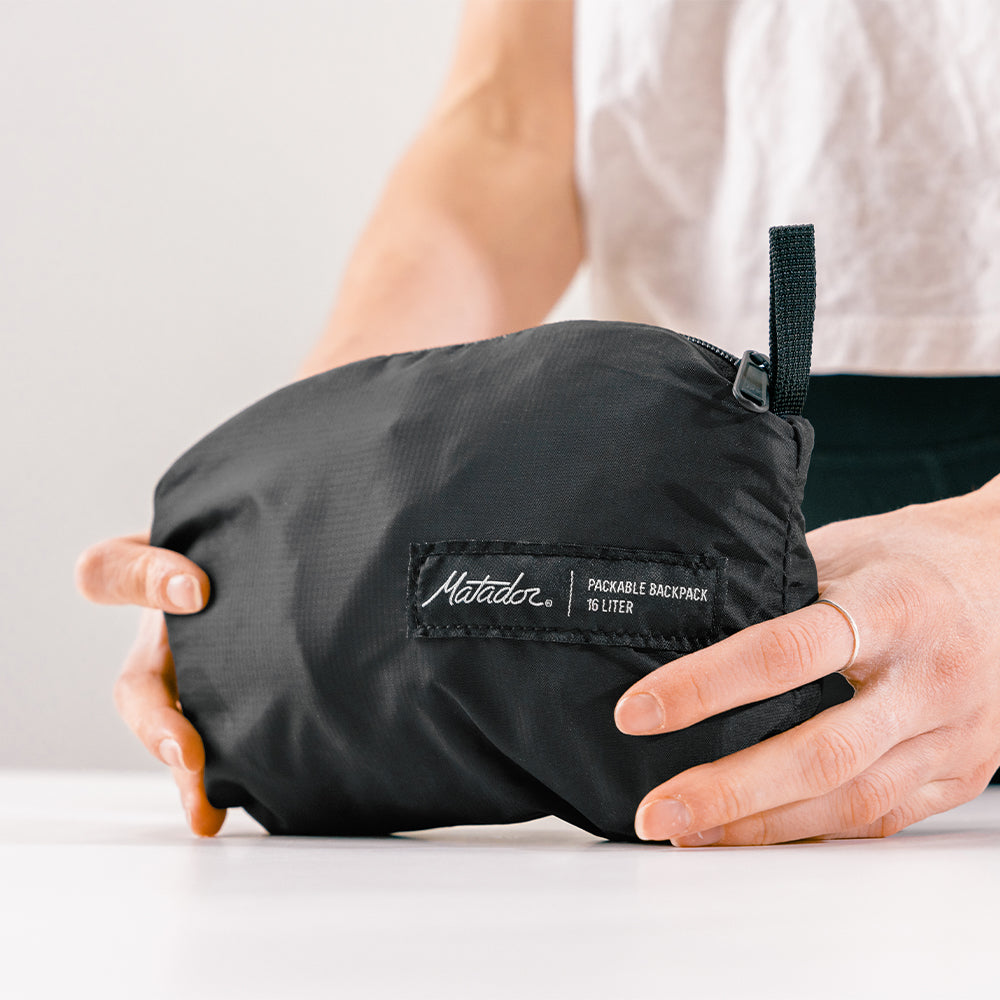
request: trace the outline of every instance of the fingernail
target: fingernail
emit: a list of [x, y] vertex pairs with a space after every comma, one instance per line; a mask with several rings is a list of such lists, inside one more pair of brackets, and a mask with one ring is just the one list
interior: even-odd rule
[[170, 766], [186, 769], [184, 764], [183, 759], [179, 745], [176, 741], [170, 738], [165, 738], [158, 744], [158, 751], [162, 760]]
[[178, 574], [169, 579], [166, 589], [166, 596], [171, 605], [177, 610], [187, 612], [199, 610], [202, 605], [201, 591], [197, 581], [191, 574]]
[[692, 818], [688, 809], [680, 800], [673, 798], [663, 798], [646, 804], [638, 812], [636, 819], [636, 831], [641, 840], [666, 840], [686, 832], [691, 826]]
[[618, 703], [615, 710], [615, 722], [619, 729], [625, 733], [638, 735], [655, 731], [663, 725], [664, 719], [660, 704], [655, 697], [647, 693], [638, 693], [624, 696]]
[[719, 826], [691, 835], [681, 837], [671, 838], [672, 843], [676, 846], [681, 847], [694, 847], [709, 846], [718, 843], [722, 838], [725, 831], [725, 827]]

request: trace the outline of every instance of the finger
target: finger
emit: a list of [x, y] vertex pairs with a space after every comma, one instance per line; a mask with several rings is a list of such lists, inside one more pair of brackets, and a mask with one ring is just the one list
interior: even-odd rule
[[924, 733], [893, 747], [866, 770], [833, 791], [810, 799], [789, 803], [725, 825], [675, 838], [671, 842], [678, 847], [757, 845], [781, 843], [824, 836], [858, 837], [873, 835], [859, 832], [867, 830], [916, 794], [928, 781], [928, 774], [941, 755], [942, 741], [933, 733]]
[[[789, 614], [748, 627], [711, 646], [679, 658], [655, 670], [627, 690], [616, 705], [614, 716], [619, 731], [634, 735], [646, 735], [682, 729], [724, 711], [771, 697], [835, 672], [847, 663], [854, 649], [854, 635], [845, 618], [829, 604], [812, 604]], [[866, 624], [857, 623], [867, 641], [858, 662], [877, 654]]]
[[148, 535], [137, 534], [101, 541], [85, 550], [78, 559], [75, 568], [75, 579], [78, 590], [87, 599], [100, 604], [132, 604], [180, 614], [200, 611], [207, 601], [210, 588], [208, 577], [200, 567], [179, 553], [148, 545]]
[[890, 695], [871, 692], [830, 708], [793, 729], [717, 761], [691, 768], [652, 790], [641, 802], [636, 813], [636, 832], [641, 839], [666, 840], [692, 832], [708, 830], [791, 803], [829, 793], [862, 773], [899, 741], [915, 734], [900, 732], [898, 716], [882, 707]]
[[194, 727], [178, 708], [175, 672], [163, 615], [153, 610], [145, 610], [141, 618], [139, 633], [114, 688], [114, 701], [121, 716], [153, 756], [170, 766], [193, 832], [210, 837], [221, 828], [226, 812], [211, 805], [204, 790], [204, 744]]
[[822, 836], [816, 839], [825, 840], [856, 838], [877, 838], [888, 837], [932, 815], [944, 812], [967, 802], [979, 795], [989, 783], [995, 767], [990, 762], [964, 777], [940, 778], [926, 783], [887, 813], [868, 825], [852, 830]]
[[189, 826], [193, 832], [200, 836], [210, 837], [215, 835], [223, 825], [226, 815], [226, 810], [213, 807], [207, 797], [204, 785], [204, 770], [193, 774], [182, 769], [172, 768], [173, 775], [178, 788]]
[[823, 835], [815, 838], [820, 841], [848, 839], [869, 839], [889, 837], [916, 823], [933, 815], [955, 807], [961, 801], [952, 801], [951, 793], [943, 793], [939, 786], [943, 782], [935, 781], [916, 790], [912, 796], [897, 805], [885, 815], [866, 825], [853, 829]]

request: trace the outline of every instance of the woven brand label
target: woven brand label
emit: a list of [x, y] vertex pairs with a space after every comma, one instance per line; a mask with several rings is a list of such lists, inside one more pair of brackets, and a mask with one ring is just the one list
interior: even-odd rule
[[725, 584], [723, 557], [609, 547], [593, 547], [555, 543], [464, 540], [412, 543], [410, 549], [406, 634], [420, 638], [476, 637], [522, 639], [687, 650], [707, 645], [719, 638], [717, 625]]

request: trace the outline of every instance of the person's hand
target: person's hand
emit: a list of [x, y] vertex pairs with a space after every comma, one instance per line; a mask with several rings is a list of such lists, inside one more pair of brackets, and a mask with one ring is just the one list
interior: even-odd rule
[[[858, 658], [844, 673], [855, 691], [852, 698], [777, 736], [719, 760], [689, 769], [651, 790], [637, 806], [636, 833], [644, 840], [671, 840], [676, 846], [755, 845], [806, 839], [884, 837], [926, 817], [964, 803], [982, 792], [1000, 763], [1000, 636], [996, 599], [1000, 584], [1000, 491], [993, 481], [974, 493], [877, 515], [831, 523], [806, 534], [817, 565], [820, 596], [837, 602], [853, 616], [861, 639]], [[657, 669], [629, 688], [616, 707], [615, 720], [621, 732], [651, 734], [682, 729], [719, 712], [781, 693], [845, 667], [855, 646], [848, 620], [831, 605], [817, 604], [754, 626]]]
[[198, 733], [180, 710], [173, 659], [169, 647], [163, 610], [176, 614], [195, 613], [203, 608], [209, 595], [209, 578], [198, 566], [178, 553], [150, 546], [148, 533], [101, 541], [83, 552], [76, 563], [76, 584], [83, 597], [101, 604], [136, 604], [144, 607], [137, 636], [114, 687], [114, 702], [121, 716], [152, 754], [171, 768], [193, 833], [212, 837], [222, 826], [227, 811], [211, 806], [204, 789], [204, 746]]

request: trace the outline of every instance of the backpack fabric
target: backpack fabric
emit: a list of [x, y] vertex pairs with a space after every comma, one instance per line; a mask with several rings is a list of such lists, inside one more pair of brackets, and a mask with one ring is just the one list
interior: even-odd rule
[[689, 767], [733, 753], [803, 722], [819, 710], [821, 682], [723, 713], [682, 731], [639, 737], [622, 734], [613, 721], [614, 705], [627, 688], [661, 665], [817, 599], [816, 568], [806, 543], [801, 506], [814, 432], [801, 413], [808, 377], [815, 281], [812, 226], [772, 228], [770, 356], [750, 350], [742, 359], [664, 328], [627, 322], [576, 320], [548, 324], [488, 340], [364, 359], [294, 383], [245, 408], [179, 457], [156, 486], [151, 543], [184, 553], [210, 575], [211, 599], [198, 615], [166, 615], [181, 705], [205, 742], [207, 798], [218, 808], [240, 806], [273, 834], [372, 835], [460, 824], [507, 823], [554, 815], [604, 838], [638, 842], [633, 825], [637, 804], [650, 789]]

